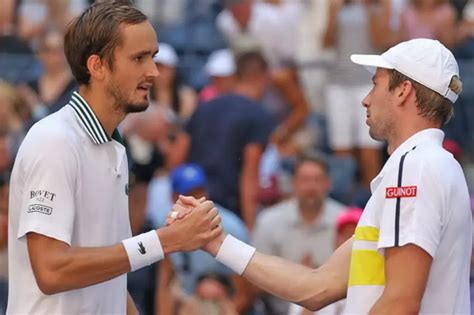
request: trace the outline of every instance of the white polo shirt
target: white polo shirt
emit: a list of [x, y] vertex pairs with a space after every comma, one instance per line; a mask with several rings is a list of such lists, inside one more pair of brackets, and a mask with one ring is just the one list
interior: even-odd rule
[[128, 208], [128, 168], [125, 148], [120, 142], [120, 136], [116, 130], [113, 139], [109, 138], [94, 113], [83, 98], [75, 91], [68, 105], [34, 125], [28, 133], [23, 142], [16, 158], [11, 178], [9, 206], [9, 279], [8, 314], [126, 314], [126, 274], [96, 285], [52, 295], [44, 295], [38, 288], [30, 263], [25, 235], [29, 232], [35, 232], [61, 241], [75, 247], [99, 247], [113, 245], [131, 236]]
[[460, 166], [450, 153], [442, 149], [443, 133], [440, 129], [426, 129], [412, 136], [394, 151], [381, 171], [371, 184], [372, 195], [360, 220], [354, 236], [346, 309], [345, 314], [367, 314], [383, 292], [385, 283], [384, 264], [384, 249], [409, 244], [414, 244], [420, 247], [433, 257], [427, 285], [422, 300], [420, 314], [470, 314], [470, 296], [469, 285], [471, 246], [472, 241], [470, 204], [466, 181]]

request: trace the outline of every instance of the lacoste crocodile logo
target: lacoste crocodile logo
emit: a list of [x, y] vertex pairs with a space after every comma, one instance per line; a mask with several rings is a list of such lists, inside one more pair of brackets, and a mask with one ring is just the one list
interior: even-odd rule
[[146, 249], [143, 244], [142, 242], [138, 242], [138, 247], [139, 245], [138, 251], [143, 255], [147, 254], [146, 253]]

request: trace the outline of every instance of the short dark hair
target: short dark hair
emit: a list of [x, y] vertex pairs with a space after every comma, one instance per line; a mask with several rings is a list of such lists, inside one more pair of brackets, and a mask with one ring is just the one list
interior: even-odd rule
[[90, 56], [95, 54], [107, 62], [110, 68], [113, 69], [113, 57], [115, 49], [122, 43], [122, 40], [120, 27], [122, 24], [133, 25], [141, 23], [147, 20], [147, 16], [131, 5], [130, 1], [120, 0], [105, 1], [97, 2], [90, 6], [79, 16], [72, 21], [65, 35], [64, 44], [65, 54], [74, 76], [78, 83], [87, 85], [90, 80], [90, 74], [87, 68], [87, 61]]
[[248, 51], [237, 55], [236, 62], [236, 73], [237, 77], [241, 78], [252, 77], [268, 70], [268, 65], [265, 59], [262, 54], [258, 51]]
[[329, 164], [327, 159], [324, 155], [317, 153], [305, 153], [307, 154], [300, 155], [297, 159], [294, 165], [293, 170], [293, 175], [295, 175], [300, 167], [304, 164], [310, 162], [308, 163], [312, 163], [316, 164], [321, 167], [326, 175], [329, 176], [330, 174], [330, 169]]

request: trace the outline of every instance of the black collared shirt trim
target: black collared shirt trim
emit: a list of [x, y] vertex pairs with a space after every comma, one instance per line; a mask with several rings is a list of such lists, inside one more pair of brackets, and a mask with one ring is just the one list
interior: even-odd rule
[[73, 109], [78, 120], [84, 129], [91, 139], [95, 144], [101, 144], [106, 143], [112, 140], [107, 134], [94, 113], [90, 107], [84, 99], [80, 95], [76, 90], [72, 95], [69, 104]]

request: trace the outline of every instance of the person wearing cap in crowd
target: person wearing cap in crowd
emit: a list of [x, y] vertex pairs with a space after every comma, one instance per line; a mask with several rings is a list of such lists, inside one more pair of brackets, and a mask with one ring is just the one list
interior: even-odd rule
[[211, 100], [220, 95], [230, 92], [234, 88], [235, 82], [235, 76], [236, 66], [233, 52], [229, 49], [221, 49], [211, 53], [205, 66], [205, 70], [208, 75], [210, 80], [210, 84], [203, 88], [199, 96], [199, 100], [202, 102], [206, 102]]
[[9, 197], [8, 245], [9, 267], [8, 314], [138, 314], [137, 308], [127, 289], [127, 273], [152, 264], [164, 258], [165, 254], [181, 250], [194, 250], [206, 244], [210, 238], [219, 236], [222, 231], [219, 226], [220, 218], [212, 202], [206, 201], [188, 217], [174, 227], [168, 226], [132, 237], [129, 216], [129, 172], [126, 151], [117, 126], [130, 113], [144, 111], [149, 105], [148, 96], [152, 81], [159, 74], [152, 59], [158, 50], [156, 33], [145, 15], [126, 1], [102, 1], [93, 4], [71, 22], [65, 36], [65, 53], [73, 74], [79, 85], [79, 90], [73, 93], [67, 105], [32, 126], [20, 146], [11, 175]]
[[160, 105], [170, 108], [173, 108], [175, 97], [174, 92], [176, 76], [176, 67], [178, 63], [178, 57], [173, 47], [166, 43], [159, 43], [159, 52], [152, 57], [160, 74], [158, 77], [154, 78], [154, 88], [153, 93], [155, 101]]
[[160, 74], [154, 81], [152, 94], [157, 104], [172, 110], [179, 115], [176, 118], [187, 120], [194, 111], [198, 101], [198, 96], [193, 88], [185, 85], [181, 85], [177, 77], [177, 69], [179, 62], [179, 58], [175, 50], [170, 44], [164, 43], [160, 43], [159, 47], [159, 51], [153, 58]]
[[358, 223], [363, 212], [363, 209], [355, 207], [349, 207], [338, 215], [336, 219], [336, 233], [335, 248], [337, 248], [353, 236]]
[[[219, 263], [204, 251], [198, 250], [187, 253], [177, 253], [165, 258], [162, 264], [159, 265], [157, 300], [157, 306], [159, 313], [168, 314], [173, 313], [173, 300], [176, 298], [172, 296], [170, 284], [174, 274], [177, 276], [184, 294], [189, 296], [194, 293], [199, 277], [205, 274], [211, 273], [218, 274], [224, 277], [229, 277], [231, 283], [234, 290], [232, 300], [239, 311], [243, 311], [249, 308], [253, 302], [247, 289], [248, 283], [240, 276], [233, 273], [230, 269]], [[179, 166], [172, 171], [170, 175], [172, 191], [172, 202], [178, 200], [179, 195], [188, 195], [197, 198], [208, 197], [207, 188], [207, 179], [202, 167], [193, 163], [187, 163]], [[221, 219], [221, 223], [228, 233], [245, 242], [249, 242], [249, 233], [242, 220], [236, 215], [222, 206], [216, 204]], [[165, 225], [166, 215], [162, 215], [160, 225]]]
[[[451, 154], [442, 148], [443, 132], [439, 129], [452, 115], [453, 105], [462, 89], [457, 63], [451, 52], [438, 41], [427, 39], [415, 39], [397, 44], [381, 55], [351, 55], [352, 61], [374, 70], [373, 87], [362, 103], [366, 109], [370, 135], [375, 139], [387, 141], [390, 157], [371, 185], [372, 195], [360, 219], [354, 236], [339, 247], [324, 265], [315, 270], [256, 252], [253, 247], [224, 234], [207, 244], [207, 250], [220, 261], [229, 266], [259, 287], [281, 298], [294, 302], [314, 311], [347, 296], [345, 314], [470, 314], [469, 280], [472, 233], [472, 220], [468, 189], [461, 167]], [[192, 206], [200, 203], [193, 199]]]

